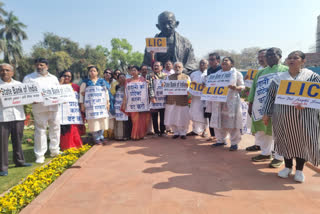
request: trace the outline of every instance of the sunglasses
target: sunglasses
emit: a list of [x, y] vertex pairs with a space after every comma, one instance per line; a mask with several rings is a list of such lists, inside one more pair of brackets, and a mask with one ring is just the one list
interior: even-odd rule
[[64, 78], [71, 78], [71, 76], [67, 75], [63, 75]]

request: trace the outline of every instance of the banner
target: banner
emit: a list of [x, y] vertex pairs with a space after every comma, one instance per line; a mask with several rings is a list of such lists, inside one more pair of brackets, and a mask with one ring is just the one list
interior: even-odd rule
[[43, 104], [46, 106], [54, 105], [70, 101], [75, 102], [77, 101], [73, 90], [71, 85], [69, 84], [65, 84], [63, 85], [53, 85], [47, 86], [41, 85], [41, 90], [44, 100]]
[[154, 103], [150, 102], [150, 109], [161, 109], [165, 108], [165, 105], [166, 97], [167, 96], [163, 95], [163, 89], [162, 82], [165, 80], [155, 79], [154, 82], [154, 90], [156, 102]]
[[187, 95], [188, 89], [188, 80], [164, 80], [163, 83], [164, 83], [163, 90], [163, 94], [166, 95]]
[[202, 94], [203, 89], [204, 87], [202, 83], [191, 82], [189, 90], [189, 93], [194, 96], [201, 96]]
[[79, 95], [77, 92], [74, 92], [74, 95], [76, 99], [76, 101], [64, 103], [60, 105], [61, 119], [60, 123], [61, 125], [78, 124], [83, 124], [83, 120], [82, 119], [78, 101]]
[[41, 96], [40, 89], [39, 85], [36, 83], [20, 83], [18, 84], [5, 84], [0, 86], [0, 94], [2, 105], [3, 107], [7, 107], [23, 105], [30, 104], [36, 102], [41, 102], [43, 101], [43, 97]]
[[259, 70], [253, 69], [249, 69], [246, 76], [249, 78], [244, 80], [245, 86], [251, 88], [253, 83], [253, 79], [254, 79]]
[[225, 102], [227, 101], [227, 97], [229, 89], [228, 87], [205, 87], [202, 92], [201, 99], [202, 100], [214, 101], [219, 102]]
[[120, 110], [121, 108], [121, 106], [123, 102], [124, 96], [124, 90], [118, 89], [115, 95], [115, 101], [114, 105], [115, 111], [115, 115], [116, 121], [128, 121], [128, 116]]
[[126, 87], [127, 103], [126, 108], [126, 112], [140, 112], [149, 111], [149, 100], [147, 83], [145, 82], [129, 82]]
[[256, 84], [256, 88], [253, 105], [252, 113], [253, 119], [254, 121], [258, 121], [262, 119], [263, 115], [262, 109], [266, 98], [269, 87], [272, 81], [273, 77], [277, 75], [277, 73], [271, 73], [259, 77]]
[[300, 105], [303, 107], [313, 108], [316, 109], [320, 109], [320, 83], [308, 82], [303, 81], [281, 80], [279, 87], [278, 92], [276, 96], [275, 103], [278, 104], [289, 105], [293, 106]]
[[146, 46], [147, 52], [154, 51], [156, 53], [166, 53], [167, 51], [167, 47], [166, 38], [164, 37], [157, 37], [155, 38], [146, 38]]
[[84, 104], [86, 112], [86, 119], [95, 119], [104, 118], [108, 117], [108, 114], [106, 106], [107, 102], [106, 95], [106, 87], [100, 86], [88, 86], [86, 89], [85, 93], [85, 97]]
[[232, 75], [233, 71], [226, 71], [224, 72], [219, 72], [212, 74], [208, 75], [206, 81], [206, 87], [214, 87], [221, 86], [223, 87], [231, 85], [231, 83]]

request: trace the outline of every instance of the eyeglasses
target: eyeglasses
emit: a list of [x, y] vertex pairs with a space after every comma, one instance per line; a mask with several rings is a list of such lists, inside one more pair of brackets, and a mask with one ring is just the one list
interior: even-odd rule
[[64, 78], [71, 78], [71, 76], [67, 75], [63, 75]]
[[218, 59], [215, 58], [209, 58], [209, 61], [214, 61]]
[[110, 72], [106, 72], [103, 74], [110, 74], [111, 76], [111, 73]]

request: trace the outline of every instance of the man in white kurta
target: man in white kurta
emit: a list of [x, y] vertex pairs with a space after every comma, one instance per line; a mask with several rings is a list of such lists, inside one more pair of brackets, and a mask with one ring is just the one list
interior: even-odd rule
[[[206, 131], [208, 124], [207, 118], [204, 117], [204, 113], [205, 101], [200, 100], [201, 96], [198, 96], [192, 95], [192, 100], [189, 112], [190, 116], [190, 118], [192, 121], [192, 131], [187, 134], [187, 136], [193, 136], [202, 135], [202, 138], [206, 136], [205, 130]], [[200, 70], [194, 72], [190, 75], [191, 83], [193, 82], [198, 84], [202, 84], [205, 82], [205, 78], [207, 75], [208, 61], [204, 59], [202, 59], [199, 66]]]
[[[59, 145], [60, 141], [60, 124], [59, 111], [58, 104], [46, 106], [42, 103], [34, 103], [32, 106], [32, 110], [34, 118], [35, 127], [34, 140], [34, 150], [36, 158], [36, 163], [43, 163], [45, 159], [45, 154], [47, 150], [47, 134], [46, 136], [47, 127], [49, 127], [49, 131], [50, 145], [49, 143], [50, 156], [53, 157], [58, 155], [60, 151]], [[23, 81], [25, 83], [31, 82], [35, 82], [39, 84], [40, 88], [47, 88], [53, 85], [59, 85], [59, 82], [56, 76], [53, 75], [48, 72], [48, 61], [43, 58], [37, 58], [35, 62], [36, 71], [26, 76]]]
[[[22, 144], [24, 125], [25, 115], [24, 110], [22, 105], [18, 106], [14, 106], [4, 107], [0, 99], [0, 176], [8, 176], [8, 167], [9, 163], [8, 158], [8, 146], [9, 136], [11, 135], [12, 146], [13, 150], [13, 160], [17, 168], [18, 167], [22, 167], [31, 166], [31, 164], [25, 162], [25, 161], [21, 144]], [[14, 71], [12, 66], [5, 63], [0, 65], [0, 86], [6, 86], [20, 84], [20, 82], [13, 79]]]

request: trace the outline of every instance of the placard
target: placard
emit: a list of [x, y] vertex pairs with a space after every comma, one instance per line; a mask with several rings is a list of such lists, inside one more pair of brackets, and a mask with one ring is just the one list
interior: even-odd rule
[[233, 71], [225, 71], [223, 72], [219, 72], [212, 74], [208, 75], [206, 81], [206, 87], [214, 87], [221, 86], [223, 87], [231, 85], [231, 83], [232, 75]]
[[[60, 123], [61, 125], [78, 124], [83, 124], [83, 122], [80, 110], [78, 101], [72, 101], [74, 102], [69, 102], [63, 103], [60, 105], [60, 109], [61, 117]], [[80, 95], [76, 92], [74, 92], [74, 97], [75, 95], [76, 100], [78, 100], [79, 96]]]
[[115, 95], [115, 101], [114, 105], [115, 111], [115, 115], [116, 121], [128, 121], [128, 116], [120, 110], [121, 108], [121, 106], [123, 102], [124, 96], [124, 88], [123, 90], [119, 89], [118, 89]]
[[278, 92], [276, 96], [275, 103], [278, 104], [288, 105], [295, 106], [300, 105], [303, 107], [313, 108], [316, 109], [320, 109], [320, 83], [309, 82], [301, 81], [285, 80], [281, 80], [279, 87]]
[[225, 102], [227, 101], [228, 91], [229, 93], [229, 88], [227, 87], [205, 87], [202, 92], [201, 99], [202, 100], [214, 101], [219, 102]]
[[43, 101], [43, 97], [41, 95], [40, 91], [40, 87], [37, 83], [33, 82], [34, 83], [28, 83], [8, 84], [4, 84], [0, 86], [0, 90], [2, 106], [5, 107], [17, 106], [22, 105], [30, 104], [36, 102], [41, 102]]
[[86, 87], [84, 104], [86, 112], [86, 119], [95, 119], [104, 118], [108, 117], [108, 112], [106, 106], [107, 102], [106, 95], [106, 87], [100, 86], [90, 86]]
[[189, 93], [194, 96], [201, 96], [202, 94], [202, 93], [204, 86], [202, 83], [191, 82], [189, 90]]
[[163, 90], [163, 94], [166, 95], [187, 95], [188, 89], [188, 80], [164, 80], [163, 83], [164, 83]]
[[154, 103], [150, 102], [150, 109], [161, 109], [165, 108], [165, 105], [166, 97], [167, 96], [163, 95], [163, 88], [162, 83], [164, 80], [159, 79], [155, 79], [154, 82], [154, 90], [156, 102]]
[[146, 38], [146, 46], [147, 52], [154, 51], [152, 52], [159, 53], [166, 53], [167, 51], [167, 47], [166, 38], [164, 37], [158, 37], [154, 38]]
[[148, 90], [147, 83], [145, 82], [131, 82], [127, 84], [126, 89], [126, 97], [127, 99], [126, 112], [140, 112], [149, 111], [149, 103]]
[[271, 73], [259, 77], [256, 84], [256, 88], [253, 105], [252, 113], [253, 119], [254, 121], [258, 121], [262, 119], [263, 115], [262, 109], [267, 95], [268, 90], [273, 78], [278, 74], [276, 73]]
[[253, 83], [253, 79], [254, 79], [259, 70], [255, 69], [249, 69], [246, 75], [248, 79], [245, 79], [244, 82], [245, 86], [251, 88]]
[[243, 127], [242, 127], [241, 132], [242, 136], [244, 134], [251, 134], [251, 122], [250, 117], [248, 113], [248, 104], [245, 102], [241, 102], [242, 118], [242, 123]]

